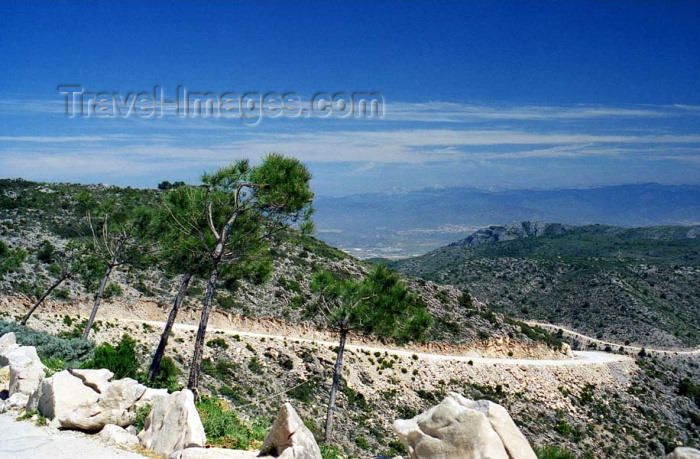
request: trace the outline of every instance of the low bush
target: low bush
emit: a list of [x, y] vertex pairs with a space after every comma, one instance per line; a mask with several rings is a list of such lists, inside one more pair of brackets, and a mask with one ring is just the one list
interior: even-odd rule
[[324, 444], [319, 446], [320, 448], [322, 459], [343, 459], [346, 457], [342, 450], [336, 446]]
[[538, 458], [539, 459], [576, 459], [576, 457], [573, 453], [566, 449], [555, 446], [547, 446], [540, 448], [535, 448], [535, 452]]
[[137, 358], [135, 348], [136, 341], [127, 334], [124, 334], [121, 340], [116, 347], [108, 343], [101, 344], [95, 349], [93, 359], [85, 362], [81, 368], [91, 368], [96, 369], [105, 368], [114, 373], [114, 379], [122, 379], [128, 377], [138, 379], [139, 375], [140, 364]]
[[[55, 368], [62, 367], [75, 367], [92, 357], [94, 349], [94, 343], [84, 341], [80, 339], [66, 339], [26, 327], [16, 323], [0, 321], [0, 336], [9, 332], [14, 332], [18, 343], [25, 346], [35, 346], [38, 354], [44, 363], [50, 362]], [[61, 364], [57, 363], [60, 360]]]
[[208, 445], [234, 449], [249, 449], [259, 447], [270, 425], [264, 418], [254, 418], [249, 424], [240, 419], [225, 400], [213, 397], [204, 397], [196, 404], [206, 435]]

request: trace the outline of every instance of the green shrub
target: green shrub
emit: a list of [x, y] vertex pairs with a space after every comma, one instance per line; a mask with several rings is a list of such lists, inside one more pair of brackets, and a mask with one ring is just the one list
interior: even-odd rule
[[387, 445], [389, 449], [384, 455], [388, 457], [394, 457], [399, 456], [404, 457], [408, 456], [408, 452], [405, 447], [400, 441], [396, 440], [391, 440]]
[[210, 340], [206, 343], [207, 345], [208, 346], [212, 348], [227, 349], [229, 348], [229, 346], [225, 339], [224, 339], [220, 337], [216, 337], [216, 338]]
[[138, 379], [140, 364], [137, 358], [135, 348], [136, 341], [127, 334], [124, 334], [120, 342], [115, 347], [108, 343], [102, 344], [95, 349], [94, 354], [94, 358], [84, 363], [81, 368], [91, 368], [96, 369], [105, 368], [114, 373], [114, 379], [121, 379], [127, 377]]
[[247, 403], [247, 400], [241, 393], [238, 389], [230, 386], [225, 385], [220, 387], [219, 392], [221, 395], [225, 397], [233, 403], [237, 405], [242, 405]]
[[258, 356], [253, 356], [249, 362], [248, 367], [253, 373], [260, 374], [262, 373], [263, 366]]
[[0, 240], [0, 276], [18, 270], [26, 258], [27, 252], [22, 249], [10, 249], [4, 242]]
[[171, 357], [165, 356], [161, 361], [159, 369], [153, 381], [145, 381], [145, 377], [138, 378], [143, 384], [153, 388], [164, 388], [171, 392], [179, 390], [180, 386], [178, 382], [178, 378], [181, 372]]
[[554, 428], [557, 432], [564, 436], [569, 436], [571, 433], [571, 429], [568, 423], [565, 419], [560, 419], [557, 423]]
[[234, 449], [247, 449], [259, 447], [270, 425], [262, 418], [254, 418], [249, 425], [241, 420], [225, 400], [212, 397], [204, 397], [196, 404], [206, 435], [208, 445]]
[[68, 367], [73, 367], [77, 366], [82, 362], [92, 357], [94, 347], [94, 343], [84, 341], [80, 339], [65, 339], [43, 332], [31, 329], [31, 328], [10, 322], [0, 321], [0, 336], [9, 332], [14, 332], [16, 336], [18, 343], [25, 346], [32, 346], [36, 347], [39, 357], [45, 362], [50, 360], [61, 361]]
[[696, 384], [689, 379], [685, 378], [686, 379], [681, 380], [678, 386], [678, 391], [679, 395], [685, 396], [689, 398], [693, 399], [696, 405], [700, 406], [700, 384]]
[[320, 445], [320, 448], [322, 459], [342, 459], [346, 457], [342, 450], [336, 446], [323, 444], [324, 445]]
[[39, 244], [37, 252], [37, 259], [45, 263], [49, 264], [53, 262], [55, 257], [55, 248], [49, 240], [44, 240]]
[[137, 432], [141, 432], [143, 430], [147, 418], [150, 413], [152, 406], [149, 404], [144, 405], [137, 409], [136, 413], [136, 417], [133, 424], [137, 430]]
[[539, 459], [576, 459], [576, 456], [571, 452], [566, 449], [555, 446], [546, 446], [542, 448], [535, 448], [535, 452], [538, 458]]
[[290, 390], [288, 394], [291, 398], [295, 399], [303, 403], [310, 403], [314, 400], [316, 392], [317, 387], [315, 381], [307, 381], [307, 382], [297, 386]]
[[105, 299], [109, 299], [115, 297], [121, 296], [123, 293], [123, 291], [120, 285], [114, 283], [110, 283], [105, 289], [103, 293], [104, 300]]

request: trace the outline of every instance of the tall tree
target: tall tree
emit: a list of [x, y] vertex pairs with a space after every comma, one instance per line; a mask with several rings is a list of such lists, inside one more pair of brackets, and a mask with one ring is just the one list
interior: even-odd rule
[[196, 199], [199, 204], [199, 211], [193, 211], [182, 216], [172, 215], [173, 224], [183, 232], [192, 233], [207, 250], [208, 275], [201, 315], [196, 337], [187, 387], [197, 393], [207, 325], [211, 314], [218, 281], [223, 272], [229, 280], [240, 276], [241, 272], [259, 259], [272, 235], [294, 224], [304, 231], [310, 231], [313, 193], [309, 185], [311, 175], [307, 168], [298, 160], [277, 154], [269, 154], [259, 166], [251, 166], [247, 160], [240, 160], [211, 174], [204, 174]]
[[203, 220], [197, 222], [197, 215], [201, 220], [204, 215], [201, 209], [204, 189], [182, 185], [171, 187], [163, 194], [161, 204], [155, 211], [149, 226], [145, 228], [149, 233], [148, 237], [157, 241], [157, 256], [164, 271], [171, 275], [180, 276], [180, 283], [151, 363], [148, 374], [149, 380], [155, 380], [165, 353], [166, 347], [180, 308], [185, 298], [192, 278], [205, 276], [208, 270], [209, 263], [207, 247], [199, 240], [200, 233], [199, 228], [207, 223]]
[[363, 280], [339, 276], [327, 270], [322, 270], [315, 274], [310, 287], [317, 295], [319, 310], [324, 317], [328, 326], [338, 332], [339, 343], [329, 398], [325, 428], [324, 443], [331, 443], [335, 404], [337, 395], [348, 333], [354, 331], [373, 334], [381, 338], [394, 339], [398, 342], [424, 339], [428, 329], [432, 326], [433, 320], [422, 301], [410, 293], [397, 274], [378, 264]]

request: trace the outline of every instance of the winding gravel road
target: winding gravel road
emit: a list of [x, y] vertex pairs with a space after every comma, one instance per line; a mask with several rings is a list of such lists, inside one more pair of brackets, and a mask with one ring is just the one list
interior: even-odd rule
[[[586, 340], [598, 344], [611, 347], [616, 350], [621, 347], [627, 352], [637, 353], [641, 351], [642, 347], [604, 341], [594, 338], [564, 327], [542, 322], [532, 321], [524, 321], [529, 325], [534, 326], [538, 326], [547, 330], [556, 332], [561, 329], [565, 336], [566, 335]], [[645, 352], [654, 354], [665, 355], [693, 356], [700, 355], [700, 348], [694, 349], [657, 349], [644, 347]]]
[[[348, 344], [345, 349], [358, 351], [385, 352], [396, 355], [409, 357], [416, 355], [421, 358], [434, 361], [456, 361], [471, 362], [475, 365], [483, 364], [484, 365], [493, 364], [523, 366], [562, 366], [596, 364], [602, 364], [632, 360], [630, 357], [611, 353], [592, 351], [574, 351], [574, 358], [554, 359], [491, 358], [468, 355], [452, 355], [420, 352], [384, 347]], [[279, 335], [220, 328], [209, 328], [207, 333], [220, 332], [226, 334], [269, 339], [290, 340], [328, 346], [336, 346], [337, 342], [333, 341], [321, 340], [285, 335]], [[133, 319], [123, 319], [123, 320], [136, 323], [144, 323], [156, 327], [164, 327], [164, 322]], [[192, 325], [175, 323], [174, 330], [183, 330], [196, 331], [198, 326]]]

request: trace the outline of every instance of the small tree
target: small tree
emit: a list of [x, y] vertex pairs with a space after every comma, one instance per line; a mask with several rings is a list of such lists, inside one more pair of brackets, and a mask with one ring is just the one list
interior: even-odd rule
[[76, 253], [77, 245], [75, 241], [70, 241], [67, 245], [65, 251], [50, 250], [52, 260], [60, 260], [60, 270], [56, 279], [36, 302], [24, 317], [20, 323], [25, 326], [28, 320], [48, 296], [59, 286], [65, 281], [73, 276], [75, 272], [80, 270], [77, 266], [79, 261], [76, 257]]
[[396, 273], [381, 265], [377, 265], [363, 280], [341, 277], [327, 270], [318, 271], [312, 280], [311, 287], [318, 297], [319, 310], [324, 316], [329, 327], [337, 331], [339, 335], [339, 343], [328, 404], [324, 442], [329, 444], [332, 440], [333, 413], [338, 390], [347, 336], [350, 331], [356, 331], [373, 334], [381, 338], [394, 339], [399, 342], [424, 339], [427, 330], [432, 326], [433, 320], [422, 301], [410, 293]]
[[314, 209], [310, 206], [314, 195], [309, 186], [311, 175], [307, 168], [297, 160], [276, 154], [270, 154], [264, 158], [262, 164], [254, 167], [246, 160], [242, 160], [202, 177], [202, 192], [199, 212], [193, 212], [184, 219], [173, 218], [174, 223], [185, 232], [192, 232], [207, 250], [208, 277], [200, 321], [196, 337], [187, 387], [197, 393], [204, 348], [206, 329], [213, 305], [217, 282], [223, 270], [229, 278], [240, 276], [239, 270], [254, 263], [266, 246], [267, 240], [275, 233], [295, 223], [303, 230], [307, 231], [311, 229], [310, 215]]
[[85, 247], [91, 252], [85, 259], [84, 269], [85, 277], [89, 284], [92, 277], [88, 272], [91, 268], [98, 268], [97, 272], [102, 272], [101, 281], [96, 291], [92, 310], [83, 334], [83, 340], [87, 341], [91, 329], [107, 286], [109, 278], [114, 269], [124, 265], [134, 264], [144, 259], [144, 245], [137, 235], [141, 234], [141, 228], [148, 223], [148, 214], [144, 208], [130, 206], [125, 202], [111, 200], [100, 205], [94, 215], [88, 210], [87, 217], [87, 223], [91, 236], [90, 241]]

